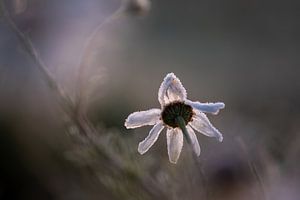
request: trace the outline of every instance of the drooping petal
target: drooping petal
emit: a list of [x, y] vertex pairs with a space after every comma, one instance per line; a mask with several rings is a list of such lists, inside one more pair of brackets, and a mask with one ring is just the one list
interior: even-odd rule
[[194, 102], [189, 100], [184, 101], [189, 105], [193, 107], [193, 108], [198, 110], [202, 112], [210, 113], [215, 115], [218, 114], [219, 110], [225, 108], [225, 104], [223, 102], [211, 103], [201, 103], [197, 101]]
[[164, 127], [162, 122], [158, 122], [150, 131], [149, 134], [143, 141], [139, 143], [138, 150], [139, 153], [142, 154], [146, 153], [157, 140], [160, 134]]
[[167, 145], [169, 158], [170, 162], [176, 164], [181, 152], [183, 144], [183, 136], [182, 131], [178, 128], [174, 128], [176, 129], [168, 129], [167, 132]]
[[222, 134], [211, 124], [209, 120], [204, 113], [203, 113], [199, 111], [194, 109], [194, 111], [196, 114], [193, 118], [192, 122], [190, 122], [191, 127], [197, 131], [200, 132], [205, 135], [209, 137], [216, 137], [221, 143], [223, 139], [223, 138]]
[[189, 134], [189, 137], [191, 141], [191, 147], [192, 145], [193, 151], [197, 154], [195, 155], [199, 156], [201, 151], [199, 143], [196, 135], [192, 128], [188, 125], [189, 126], [186, 126], [188, 134]]
[[158, 95], [158, 99], [162, 107], [163, 106], [174, 101], [183, 101], [186, 99], [187, 95], [185, 88], [183, 86], [180, 81], [174, 74], [175, 73], [170, 73], [168, 74], [167, 74], [162, 83], [159, 89]]
[[126, 128], [130, 129], [139, 127], [147, 125], [152, 125], [156, 124], [159, 120], [161, 111], [160, 109], [149, 109], [151, 110], [135, 112], [129, 115], [126, 120], [124, 125], [125, 125]]

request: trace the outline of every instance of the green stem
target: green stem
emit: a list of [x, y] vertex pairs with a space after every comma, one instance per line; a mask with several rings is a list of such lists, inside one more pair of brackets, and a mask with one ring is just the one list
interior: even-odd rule
[[176, 118], [176, 122], [179, 127], [182, 131], [189, 145], [190, 143], [191, 145], [191, 140], [187, 131], [185, 122], [183, 118], [184, 117], [179, 116]]

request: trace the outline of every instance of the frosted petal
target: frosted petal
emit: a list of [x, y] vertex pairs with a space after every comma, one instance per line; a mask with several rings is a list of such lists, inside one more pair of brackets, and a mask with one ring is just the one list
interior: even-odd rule
[[214, 115], [218, 114], [219, 110], [224, 108], [225, 106], [226, 105], [222, 102], [212, 103], [201, 103], [197, 101], [195, 102], [188, 100], [184, 101], [189, 105], [193, 107], [195, 109], [200, 110], [198, 111], [214, 114], [216, 114]]
[[134, 128], [135, 128], [147, 125], [152, 125], [156, 124], [159, 121], [160, 117], [161, 111], [160, 109], [149, 109], [151, 110], [135, 112], [129, 115], [126, 120], [124, 126], [129, 129]]
[[183, 136], [182, 131], [178, 128], [174, 128], [176, 129], [168, 129], [167, 132], [167, 145], [169, 158], [170, 162], [176, 164], [181, 152], [183, 144]]
[[138, 150], [139, 153], [142, 154], [146, 153], [157, 140], [160, 134], [164, 127], [162, 122], [158, 122], [150, 131], [149, 134], [143, 141], [139, 143]]
[[205, 135], [209, 137], [216, 137], [221, 143], [223, 139], [223, 138], [222, 134], [211, 124], [209, 120], [204, 113], [200, 112], [201, 111], [193, 110], [197, 113], [196, 114], [193, 118], [193, 120], [194, 121], [190, 122], [191, 127], [197, 131], [200, 132]]
[[201, 151], [199, 143], [196, 135], [192, 128], [190, 126], [186, 126], [188, 134], [189, 134], [189, 137], [191, 141], [191, 145], [193, 150], [197, 156], [199, 156]]
[[158, 99], [162, 107], [163, 106], [174, 101], [184, 101], [186, 98], [187, 94], [185, 89], [178, 78], [173, 74], [175, 73], [171, 73], [167, 74], [162, 83], [159, 89], [158, 95]]

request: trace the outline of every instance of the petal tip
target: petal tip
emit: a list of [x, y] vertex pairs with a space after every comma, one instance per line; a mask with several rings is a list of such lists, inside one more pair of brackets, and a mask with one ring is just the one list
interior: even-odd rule
[[221, 102], [219, 103], [222, 105], [221, 109], [224, 109], [225, 107], [225, 103]]
[[164, 77], [164, 79], [159, 88], [158, 95], [158, 99], [162, 107], [167, 104], [174, 101], [184, 101], [186, 98], [187, 94], [185, 89], [180, 81], [173, 72], [169, 73]]
[[165, 76], [164, 81], [167, 81], [165, 82], [169, 84], [174, 80], [179, 80], [180, 83], [180, 81], [176, 75], [172, 72], [169, 73]]
[[138, 146], [138, 151], [141, 155], [145, 154], [148, 150], [148, 149], [143, 148], [143, 142], [140, 142]]
[[128, 130], [128, 123], [127, 118], [124, 123], [124, 125]]
[[170, 160], [169, 159], [170, 163], [175, 164], [177, 164], [177, 159], [176, 161], [174, 160]]
[[131, 126], [129, 122], [129, 119], [127, 118], [124, 123], [124, 125], [126, 128], [127, 129], [132, 129], [136, 127]]
[[216, 111], [210, 114], [217, 115], [218, 115], [219, 111], [218, 109], [217, 111]]
[[176, 77], [174, 73], [172, 72], [171, 72], [167, 74], [166, 77]]
[[127, 129], [128, 123], [128, 118], [126, 118], [124, 124], [124, 125]]
[[194, 153], [195, 153], [197, 157], [199, 157], [201, 153], [201, 150], [200, 149], [196, 151], [194, 149]]
[[140, 150], [140, 146], [139, 144], [138, 151], [141, 155], [143, 155], [148, 151], [145, 151], [141, 149]]
[[223, 136], [221, 134], [218, 138], [218, 141], [221, 142], [223, 141]]
[[219, 109], [224, 109], [225, 108], [225, 104], [222, 102], [218, 102], [217, 104], [219, 105]]
[[219, 102], [215, 103], [217, 107], [215, 112], [211, 113], [214, 115], [217, 115], [218, 114], [220, 110], [225, 108], [225, 104], [222, 102]]

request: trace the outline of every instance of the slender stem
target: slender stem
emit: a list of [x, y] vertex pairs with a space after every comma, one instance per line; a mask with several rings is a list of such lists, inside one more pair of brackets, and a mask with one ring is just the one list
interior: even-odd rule
[[202, 188], [204, 192], [206, 199], [209, 199], [210, 197], [210, 195], [208, 191], [207, 185], [207, 181], [203, 171], [202, 166], [199, 160], [199, 158], [193, 150], [192, 146], [192, 142], [190, 137], [187, 131], [186, 126], [184, 119], [180, 116], [179, 115], [176, 119], [176, 123], [177, 123], [179, 127], [182, 131], [187, 141], [189, 148], [193, 155], [193, 159], [196, 166], [198, 167], [200, 176], [202, 183]]
[[187, 131], [186, 126], [184, 119], [180, 116], [179, 115], [176, 119], [176, 122], [179, 127], [182, 131], [186, 139], [188, 144], [191, 144], [191, 140]]
[[85, 41], [83, 49], [79, 60], [79, 64], [77, 78], [78, 89], [77, 100], [78, 111], [82, 113], [83, 100], [84, 94], [84, 79], [86, 75], [87, 67], [85, 64], [86, 58], [90, 55], [90, 51], [96, 37], [96, 36], [102, 28], [106, 25], [119, 18], [122, 14], [124, 10], [123, 5], [121, 5], [114, 13], [107, 18], [94, 29]]

